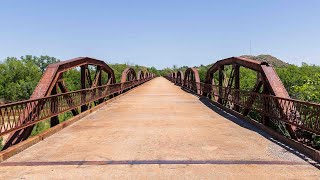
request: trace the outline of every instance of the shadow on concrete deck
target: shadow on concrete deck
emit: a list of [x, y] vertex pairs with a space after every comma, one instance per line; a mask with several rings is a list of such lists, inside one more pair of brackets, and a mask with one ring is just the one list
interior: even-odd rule
[[179, 165], [183, 164], [188, 165], [200, 165], [204, 164], [219, 165], [287, 165], [291, 166], [296, 165], [302, 166], [300, 165], [307, 165], [306, 163], [287, 161], [264, 161], [244, 160], [246, 161], [239, 160], [241, 161], [233, 160], [123, 160], [121, 161], [53, 161], [41, 162], [37, 161], [27, 162], [4, 162], [0, 164], [0, 167], [9, 166], [50, 166], [73, 165], [88, 165], [86, 166], [95, 165], [154, 165]]
[[266, 132], [254, 125], [249, 123], [248, 122], [229, 113], [220, 108], [214, 104], [208, 99], [207, 98], [199, 97], [196, 93], [192, 92], [187, 89], [183, 88], [180, 88], [184, 91], [198, 97], [201, 102], [206, 106], [221, 116], [225, 118], [242, 127], [255, 132], [259, 134], [267, 139], [283, 148], [289, 152], [297, 156], [302, 159], [306, 162], [310, 164], [319, 169], [320, 169], [320, 163], [318, 162], [313, 161], [312, 159], [296, 150], [293, 148], [279, 141]]

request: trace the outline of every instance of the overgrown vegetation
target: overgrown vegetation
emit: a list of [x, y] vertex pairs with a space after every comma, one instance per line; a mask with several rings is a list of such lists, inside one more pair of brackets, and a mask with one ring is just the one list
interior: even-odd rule
[[[42, 58], [46, 56], [41, 56], [40, 58], [31, 56], [26, 56], [19, 59], [13, 57], [9, 57], [5, 59], [3, 63], [0, 64], [0, 99], [5, 102], [15, 101], [19, 100], [28, 99], [31, 95], [39, 80], [42, 74], [42, 70], [41, 68], [44, 63], [40, 62], [47, 62]], [[35, 65], [38, 64], [39, 66]]]

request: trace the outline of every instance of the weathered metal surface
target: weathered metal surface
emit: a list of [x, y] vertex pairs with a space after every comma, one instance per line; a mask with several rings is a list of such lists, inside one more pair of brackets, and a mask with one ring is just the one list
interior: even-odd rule
[[[210, 84], [214, 84], [213, 75], [215, 72], [219, 71], [219, 88], [220, 88], [219, 92], [222, 93], [221, 88], [223, 84], [225, 77], [223, 66], [229, 65], [247, 68], [257, 72], [257, 77], [258, 81], [257, 84], [261, 85], [253, 88], [252, 92], [259, 92], [263, 86], [263, 93], [265, 94], [274, 95], [278, 97], [290, 98], [288, 93], [282, 83], [280, 79], [274, 69], [266, 62], [262, 62], [245, 58], [237, 57], [233, 57], [221, 60], [220, 60], [211, 66], [207, 72], [205, 83]], [[286, 128], [293, 139], [297, 139], [296, 132], [296, 127], [291, 125], [286, 124]], [[231, 79], [231, 83], [223, 87], [232, 86], [233, 77], [230, 77], [229, 80]], [[248, 109], [244, 112], [244, 116], [248, 114], [251, 108], [245, 108]], [[218, 98], [219, 103], [226, 103], [226, 101], [222, 102], [222, 98]], [[251, 99], [248, 103], [249, 106], [253, 103], [254, 99]], [[283, 113], [285, 113], [287, 107], [284, 106]], [[239, 86], [240, 88], [240, 84], [236, 84]], [[228, 96], [228, 94], [225, 95]]]
[[85, 65], [93, 65], [100, 66], [102, 70], [106, 72], [110, 77], [109, 79], [111, 79], [110, 83], [115, 83], [115, 79], [113, 70], [103, 61], [87, 57], [78, 57], [80, 58], [70, 59], [72, 60], [63, 61], [54, 64], [50, 64], [47, 68], [34, 91], [30, 99], [32, 99], [44, 97], [50, 95], [51, 91], [53, 87], [56, 83], [59, 78], [59, 75], [68, 70]]
[[[88, 65], [94, 65], [98, 67], [100, 71], [102, 70], [107, 73], [109, 78], [108, 83], [114, 83], [115, 79], [113, 70], [103, 61], [87, 57], [81, 57], [49, 65], [43, 75], [30, 98], [31, 99], [41, 98], [56, 94], [57, 83], [60, 82], [64, 72], [77, 67], [81, 67], [81, 80], [82, 88], [85, 87], [85, 81], [87, 80], [90, 88], [92, 87], [92, 83], [90, 75], [90, 71], [88, 69]], [[32, 132], [33, 126], [28, 126], [28, 127], [12, 133], [6, 142], [4, 149], [5, 149], [24, 140], [28, 138]], [[34, 103], [30, 109], [34, 109], [34, 111], [42, 108], [42, 105]], [[29, 112], [28, 118], [36, 118], [34, 112], [29, 110], [28, 112], [27, 109], [25, 113]], [[52, 117], [52, 125], [58, 124], [58, 117]], [[26, 117], [19, 119], [19, 124], [24, 124], [25, 119]], [[82, 109], [87, 109], [85, 104]], [[96, 82], [101, 85], [101, 82]], [[52, 103], [53, 107], [56, 104]], [[100, 80], [101, 78], [97, 76]]]
[[[221, 86], [214, 85], [202, 83], [196, 83], [199, 85], [190, 87], [199, 87], [198, 89], [190, 88], [189, 89], [195, 92], [202, 92], [206, 93], [211, 94], [220, 98], [225, 101], [231, 102], [236, 105], [237, 105], [243, 109], [249, 109], [253, 111], [259, 112], [259, 114], [263, 115], [268, 117], [297, 127], [304, 130], [320, 135], [320, 104], [312, 103], [304, 101], [288, 98], [277, 97], [272, 95], [262, 94], [255, 92], [241, 90], [232, 88], [228, 88]], [[207, 90], [209, 89], [204, 87], [209, 85], [213, 87], [210, 89], [215, 89], [222, 92], [215, 93]], [[226, 96], [224, 92], [230, 91], [230, 96]], [[186, 84], [193, 84], [193, 81], [186, 81]], [[167, 78], [173, 82], [175, 81], [171, 78]], [[288, 110], [283, 114], [283, 109]], [[255, 101], [251, 101], [253, 96], [254, 100]]]
[[145, 71], [144, 74], [144, 78], [148, 78], [149, 76], [149, 72]]
[[[151, 79], [150, 77], [145, 79], [141, 80], [128, 81], [124, 83], [118, 83], [107, 85], [86, 89], [53, 95], [47, 97], [34, 99], [12, 103], [0, 106], [0, 136], [28, 127], [39, 122], [79, 107], [83, 105], [111, 95], [126, 90], [143, 83]], [[55, 104], [54, 110], [51, 105], [52, 103]], [[81, 99], [85, 93], [85, 99]], [[20, 121], [22, 119], [25, 121]]]
[[138, 70], [137, 78], [138, 80], [143, 79], [144, 79], [144, 72], [140, 70], [139, 72]]
[[[185, 71], [184, 80], [184, 84], [183, 82], [184, 86], [185, 86], [194, 90], [198, 93], [200, 93], [198, 85], [200, 85], [197, 83], [200, 83], [200, 79], [198, 71], [196, 68], [189, 68]], [[173, 78], [174, 82], [176, 81], [175, 78]]]
[[207, 72], [206, 79], [205, 83], [211, 83], [212, 81], [212, 74], [219, 70], [219, 68], [224, 66], [227, 65], [235, 65], [251, 69], [252, 70], [261, 73], [262, 75], [268, 83], [270, 89], [273, 94], [274, 95], [279, 97], [290, 98], [288, 93], [282, 83], [279, 77], [275, 71], [272, 66], [270, 66], [267, 62], [263, 62], [249, 59], [240, 57], [233, 57], [229, 58], [217, 61], [216, 63], [211, 66]]
[[179, 85], [183, 85], [184, 77], [184, 73], [181, 71], [177, 71], [176, 74], [177, 81], [175, 82]]
[[261, 66], [263, 74], [261, 75], [265, 76], [266, 81], [270, 87], [269, 90], [271, 90], [273, 95], [278, 96], [276, 97], [290, 98], [289, 94], [288, 93], [280, 79], [273, 67], [264, 65]]
[[121, 79], [121, 83], [127, 82], [128, 81], [132, 81], [137, 79], [136, 73], [133, 68], [129, 68], [129, 67], [125, 69], [122, 73]]
[[[292, 139], [295, 139], [310, 146], [314, 144], [311, 134], [320, 135], [320, 105], [293, 99], [290, 98], [280, 79], [276, 73], [273, 67], [269, 66], [266, 62], [261, 62], [243, 58], [233, 57], [218, 61], [208, 70], [206, 78], [206, 83], [201, 83], [197, 78], [197, 72], [195, 68], [189, 68], [186, 72], [183, 86], [198, 94], [209, 98], [219, 103], [228, 108], [236, 111], [245, 116], [249, 115], [251, 112], [259, 114], [255, 119], [267, 126], [273, 126], [270, 122], [279, 127], [280, 128], [285, 128], [285, 130], [280, 130], [284, 135], [286, 130], [290, 135]], [[257, 81], [251, 91], [246, 91], [240, 90], [240, 67], [248, 68], [257, 72]], [[226, 82], [226, 75], [224, 71], [226, 65], [232, 65], [230, 76]], [[166, 77], [174, 83], [181, 86], [181, 84], [176, 83], [179, 79], [170, 74]], [[213, 77], [214, 72], [218, 72], [218, 79], [219, 85], [215, 85]], [[305, 132], [310, 132], [307, 136]]]
[[208, 69], [207, 73], [206, 80], [210, 79], [210, 77], [208, 73], [212, 73], [217, 71], [220, 68], [218, 67], [229, 65], [237, 64], [237, 65], [251, 69], [255, 71], [262, 72], [261, 65], [267, 65], [268, 67], [268, 63], [267, 62], [263, 62], [249, 59], [240, 57], [231, 57], [226, 59], [220, 60], [215, 63]]
[[[63, 77], [63, 73], [74, 68], [80, 67], [81, 75], [80, 83], [81, 85], [81, 89], [100, 87], [107, 84], [115, 84], [115, 78], [113, 70], [103, 61], [87, 57], [80, 57], [77, 58], [49, 65], [43, 75], [35, 89], [30, 99], [39, 99], [58, 94], [57, 88], [60, 88], [61, 92], [67, 93], [67, 87], [64, 86]], [[25, 112], [20, 112], [23, 109], [19, 109], [18, 115], [13, 113], [14, 117], [12, 122], [9, 117], [9, 121], [5, 119], [8, 114], [17, 110], [12, 110], [4, 109], [3, 112], [0, 111], [2, 117], [1, 129], [0, 132], [2, 133], [11, 129], [15, 129], [13, 133], [8, 138], [4, 147], [5, 149], [26, 139], [30, 136], [35, 122], [39, 121], [39, 113], [45, 108], [44, 106], [47, 102], [43, 102], [39, 100], [34, 102], [25, 104], [26, 108], [21, 105], [19, 107], [25, 108]], [[87, 99], [97, 96], [101, 98], [95, 100], [94, 104], [101, 103], [104, 97], [102, 90], [89, 95], [83, 92], [78, 98], [81, 102], [81, 112], [85, 111], [93, 105], [88, 103]], [[60, 108], [57, 100], [53, 98], [50, 103], [50, 110], [54, 116], [50, 116], [51, 120], [51, 126], [56, 126], [59, 122], [58, 116], [55, 112]], [[130, 82], [137, 80], [133, 69], [128, 68], [126, 72], [125, 72]], [[61, 98], [66, 98], [69, 106], [74, 108], [68, 110], [71, 110], [73, 114], [77, 114], [74, 106], [71, 105], [75, 102], [75, 100], [69, 101], [71, 97], [67, 94]], [[91, 78], [89, 67], [89, 65], [97, 67], [93, 81]], [[107, 78], [106, 84], [102, 84], [102, 70], [107, 74]], [[121, 89], [125, 90], [131, 83], [123, 83]], [[138, 82], [142, 82], [146, 79], [138, 81]], [[26, 128], [16, 128], [22, 126]], [[109, 88], [113, 89], [115, 88], [111, 87]], [[26, 123], [29, 126], [25, 126]], [[119, 91], [120, 94], [122, 91]]]

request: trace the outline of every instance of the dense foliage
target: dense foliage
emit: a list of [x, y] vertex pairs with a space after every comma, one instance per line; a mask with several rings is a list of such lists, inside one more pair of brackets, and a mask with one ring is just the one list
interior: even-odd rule
[[[48, 64], [59, 62], [59, 60], [53, 57], [45, 56], [36, 57], [36, 56], [27, 55], [19, 58], [11, 57], [6, 58], [0, 65], [0, 102], [9, 102], [28, 99], [31, 95], [41, 76]], [[257, 56], [241, 56], [261, 61], [266, 61], [273, 65], [287, 90], [292, 98], [315, 102], [320, 102], [320, 66], [304, 64], [303, 62], [301, 66], [291, 65], [269, 55], [261, 55]], [[134, 68], [137, 73], [139, 70], [151, 72], [159, 76], [165, 76], [172, 72], [180, 70], [184, 72], [187, 68], [187, 66], [167, 68], [158, 71], [155, 67], [148, 68], [143, 66], [123, 64], [108, 64], [114, 71], [117, 82], [120, 82], [122, 71], [129, 66]], [[79, 69], [73, 69], [64, 73], [64, 79], [70, 91], [80, 89], [80, 73]], [[241, 68], [241, 89], [250, 90], [256, 79], [256, 73], [248, 69]], [[204, 82], [207, 70], [212, 64], [195, 67], [198, 69], [201, 81]], [[226, 67], [226, 78], [231, 69], [230, 67]], [[91, 69], [92, 71], [91, 75], [94, 76], [94, 69]]]
[[305, 63], [301, 63], [303, 64], [299, 67], [294, 65], [290, 65], [284, 68], [276, 68], [276, 70], [282, 81], [284, 85], [288, 91], [291, 97], [294, 98], [307, 101], [320, 103], [320, 66], [313, 65], [309, 65]]
[[41, 77], [42, 73], [47, 65], [51, 63], [60, 62], [55, 58], [47, 56], [42, 56], [38, 57], [27, 55], [28, 56], [23, 56], [19, 59], [14, 57], [9, 57], [4, 60], [0, 65], [0, 100], [5, 101], [15, 101], [19, 100], [28, 99], [31, 95], [38, 82]]
[[[48, 65], [54, 63], [59, 62], [59, 60], [53, 57], [47, 56], [40, 56], [40, 57], [28, 55], [19, 58], [11, 57], [6, 58], [0, 65], [0, 104], [5, 103], [29, 99], [33, 92], [43, 73]], [[160, 72], [154, 67], [150, 67], [152, 68], [137, 65], [119, 64], [108, 64], [114, 71], [116, 79], [116, 82], [120, 82], [121, 76], [124, 69], [128, 67], [133, 67], [137, 73], [139, 70], [146, 71], [159, 75]], [[63, 77], [69, 91], [72, 91], [80, 89], [80, 72], [79, 68], [75, 68], [64, 73]], [[94, 68], [89, 66], [90, 71], [92, 77], [96, 73]]]

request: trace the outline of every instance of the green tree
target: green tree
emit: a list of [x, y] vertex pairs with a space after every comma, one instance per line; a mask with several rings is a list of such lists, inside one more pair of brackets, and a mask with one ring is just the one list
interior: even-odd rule
[[291, 65], [285, 68], [277, 68], [276, 70], [285, 87], [289, 93], [289, 95], [293, 98], [308, 101], [316, 102], [320, 103], [320, 66], [313, 65], [309, 65], [305, 63], [301, 63], [303, 64], [299, 67], [300, 66]]
[[51, 64], [55, 63], [60, 62], [60, 60], [54, 57], [46, 56], [48, 55], [44, 56], [40, 56], [40, 57], [29, 55], [25, 55], [27, 56], [21, 56], [21, 60], [26, 62], [29, 61], [34, 62], [32, 63], [39, 67], [42, 73], [43, 73], [49, 64]]
[[0, 137], [0, 149], [1, 151], [4, 145], [3, 144], [3, 137]]
[[0, 98], [9, 101], [15, 101], [28, 99], [31, 95], [39, 80], [41, 76], [41, 72], [39, 68], [31, 61], [22, 61], [17, 59], [13, 57], [9, 57], [1, 64], [0, 69], [0, 76], [2, 77], [0, 81]]

